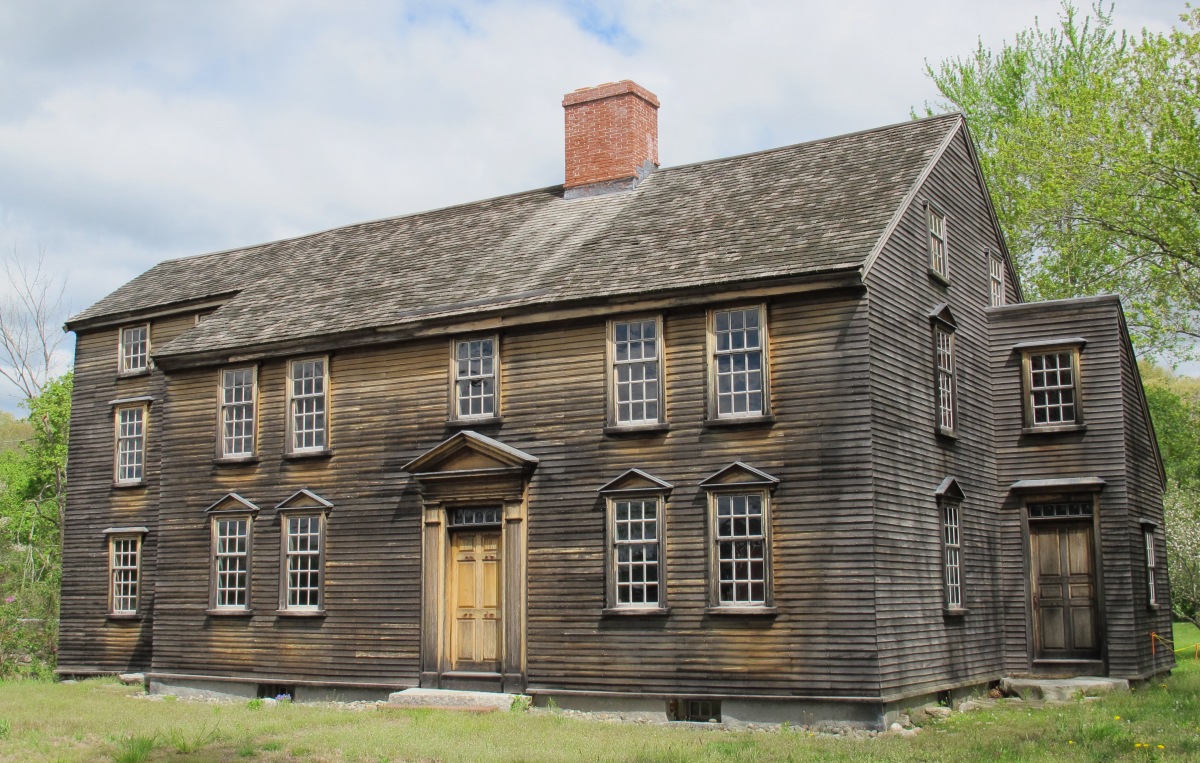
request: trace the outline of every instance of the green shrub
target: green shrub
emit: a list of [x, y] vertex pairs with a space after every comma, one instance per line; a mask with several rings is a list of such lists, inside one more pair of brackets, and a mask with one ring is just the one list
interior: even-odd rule
[[144, 763], [155, 748], [157, 741], [154, 736], [132, 735], [119, 740], [117, 753], [113, 756], [115, 763]]

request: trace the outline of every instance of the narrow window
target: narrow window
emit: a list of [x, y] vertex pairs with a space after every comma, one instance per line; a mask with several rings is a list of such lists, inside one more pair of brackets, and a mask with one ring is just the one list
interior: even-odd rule
[[146, 407], [142, 406], [116, 408], [116, 483], [121, 484], [140, 484], [144, 479]]
[[286, 596], [284, 608], [296, 610], [320, 610], [322, 603], [322, 593], [323, 515], [288, 515], [284, 516], [285, 538], [285, 554]]
[[254, 456], [255, 440], [255, 370], [252, 366], [247, 368], [225, 369], [221, 371], [221, 417], [222, 427], [220, 439], [220, 456], [226, 458], [246, 458]]
[[110, 613], [118, 615], [137, 614], [139, 601], [140, 549], [141, 537], [136, 535], [114, 535], [109, 537], [110, 557]]
[[214, 608], [241, 610], [249, 607], [249, 583], [250, 517], [213, 518], [214, 559]]
[[459, 419], [489, 417], [496, 416], [496, 337], [455, 341], [454, 346], [454, 416]]
[[1076, 364], [1077, 355], [1075, 350], [1062, 350], [1054, 352], [1032, 354], [1028, 356], [1028, 385], [1027, 414], [1032, 427], [1076, 424], [1079, 420], [1077, 409], [1076, 388], [1077, 383]]
[[949, 265], [946, 229], [947, 224], [945, 215], [932, 205], [927, 205], [927, 223], [929, 239], [929, 267], [931, 272], [944, 282], [949, 282]]
[[746, 494], [719, 494], [715, 496], [715, 530], [714, 537], [716, 566], [717, 601], [718, 605], [761, 606], [768, 602], [768, 567], [766, 533], [765, 495], [760, 493]]
[[327, 402], [326, 361], [322, 359], [294, 360], [290, 365], [291, 452], [296, 453], [324, 450], [327, 446], [327, 419], [326, 412]]
[[953, 333], [940, 326], [934, 326], [937, 373], [938, 415], [938, 429], [943, 433], [952, 434], [956, 427], [956, 409], [955, 405], [956, 377]]
[[956, 501], [942, 501], [942, 526], [943, 530], [945, 605], [950, 610], [963, 608], [961, 560], [960, 504]]
[[120, 334], [120, 352], [120, 374], [132, 374], [144, 372], [149, 369], [149, 324], [122, 328]]
[[993, 255], [989, 257], [990, 269], [990, 302], [992, 306], [1001, 306], [1005, 304], [1005, 289], [1004, 266], [1003, 260], [997, 256]]
[[616, 322], [611, 323], [613, 399], [613, 418], [616, 425], [631, 425], [661, 422], [661, 357], [660, 324], [656, 318]]
[[611, 500], [610, 505], [612, 519], [614, 600], [615, 608], [656, 608], [661, 606], [660, 572], [661, 540], [660, 526], [661, 502], [658, 497], [631, 500]]
[[763, 310], [760, 306], [742, 309], [715, 311], [712, 315], [713, 355], [713, 381], [716, 418], [729, 418], [761, 415], [766, 412], [764, 374], [765, 347]]
[[1157, 606], [1156, 565], [1155, 533], [1153, 527], [1143, 527], [1143, 536], [1146, 562], [1148, 602], [1149, 606]]

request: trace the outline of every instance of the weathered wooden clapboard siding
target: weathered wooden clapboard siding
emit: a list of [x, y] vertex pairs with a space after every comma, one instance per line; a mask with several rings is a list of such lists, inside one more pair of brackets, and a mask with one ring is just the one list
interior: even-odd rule
[[[1132, 570], [1141, 559], [1140, 536], [1135, 539], [1127, 477], [1125, 389], [1127, 375], [1122, 368], [1122, 334], [1118, 300], [1112, 297], [1010, 306], [989, 311], [993, 342], [992, 361], [995, 380], [999, 482], [1002, 488], [1022, 479], [1047, 479], [1096, 476], [1106, 481], [1098, 502], [1101, 558], [1097, 570], [1103, 590], [1104, 651], [1111, 675], [1137, 676], [1141, 650], [1149, 645], [1149, 630], [1140, 630], [1134, 612], [1145, 607], [1145, 586], [1136, 591]], [[1021, 354], [1012, 348], [1020, 342], [1078, 337], [1088, 340], [1080, 355], [1081, 409], [1086, 432], [1022, 435]], [[1008, 657], [1011, 669], [1027, 669], [1030, 646], [1021, 639], [1025, 630], [1013, 628]], [[1023, 502], [1019, 496], [1009, 495], [1005, 507], [1019, 515]], [[1022, 561], [1022, 574], [1027, 576], [1027, 561]]]
[[[160, 436], [164, 410], [164, 376], [157, 368], [147, 375], [118, 377], [118, 328], [112, 327], [79, 333], [76, 344], [66, 519], [63, 535], [63, 572], [59, 640], [59, 671], [65, 673], [108, 672], [149, 667], [151, 652], [151, 627], [154, 610], [154, 572], [156, 565]], [[150, 529], [143, 542], [139, 609], [142, 615], [136, 619], [108, 619], [108, 551], [106, 527], [144, 526]], [[149, 412], [144, 471], [144, 487], [114, 488], [114, 411], [110, 401], [118, 398], [152, 396]], [[191, 314], [151, 322], [151, 346], [164, 344], [195, 324]]]
[[[534, 686], [603, 691], [722, 692], [741, 690], [851, 696], [878, 693], [874, 630], [866, 316], [859, 292], [777, 299], [769, 305], [774, 426], [704, 428], [705, 311], [695, 307], [665, 315], [667, 413], [670, 432], [635, 436], [605, 436], [605, 317], [509, 332], [502, 335], [502, 422], [480, 430], [542, 459], [529, 484], [527, 680]], [[418, 675], [420, 502], [415, 486], [398, 467], [447, 437], [447, 340], [424, 340], [390, 347], [342, 352], [331, 355], [331, 458], [296, 461], [283, 459], [285, 361], [272, 359], [259, 365], [259, 463], [239, 466], [212, 464], [216, 426], [216, 369], [173, 373], [166, 436], [154, 666], [155, 672], [396, 684], [415, 683]], [[776, 618], [707, 617], [708, 507], [699, 480], [740, 459], [781, 478], [772, 506]], [[666, 504], [666, 557], [670, 616], [604, 618], [604, 507], [596, 489], [631, 466], [643, 469], [677, 486]], [[280, 526], [273, 506], [303, 486], [334, 502], [328, 526], [325, 618], [277, 617]], [[208, 617], [209, 533], [204, 508], [228, 492], [236, 492], [263, 508], [254, 525], [253, 617]]]
[[[876, 547], [876, 599], [881, 680], [884, 693], [933, 689], [988, 680], [1001, 674], [1004, 632], [997, 626], [1012, 603], [1004, 599], [1013, 557], [1005, 554], [1002, 539], [1020, 534], [1015, 521], [1001, 514], [996, 490], [991, 380], [985, 310], [990, 301], [988, 255], [1000, 248], [964, 136], [960, 131], [924, 183], [868, 274], [871, 325], [872, 451], [874, 470]], [[956, 477], [966, 496], [961, 509], [964, 616], [944, 615], [942, 519], [934, 492], [945, 477]], [[957, 327], [954, 333], [956, 367], [957, 439], [939, 437], [933, 331], [929, 315], [940, 303], [948, 303]], [[944, 286], [930, 275], [925, 203], [931, 202], [946, 214], [951, 286]], [[1009, 299], [1016, 299], [1015, 288], [1009, 283]]]

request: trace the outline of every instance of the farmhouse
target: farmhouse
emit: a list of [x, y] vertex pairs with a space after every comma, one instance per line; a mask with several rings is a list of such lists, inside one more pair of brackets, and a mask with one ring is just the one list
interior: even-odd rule
[[525, 692], [565, 707], [616, 707], [669, 713], [676, 718], [845, 719], [877, 726], [900, 708], [975, 689], [1008, 674], [1082, 674], [1144, 679], [1173, 667], [1149, 634], [1170, 629], [1162, 518], [1163, 473], [1126, 325], [1116, 296], [1028, 304], [1007, 254], [963, 117], [949, 114], [737, 157], [659, 168], [656, 96], [626, 80], [567, 94], [564, 185], [159, 264], [69, 321], [77, 339], [60, 635], [61, 674], [146, 671], [152, 690], [362, 697], [415, 686]]

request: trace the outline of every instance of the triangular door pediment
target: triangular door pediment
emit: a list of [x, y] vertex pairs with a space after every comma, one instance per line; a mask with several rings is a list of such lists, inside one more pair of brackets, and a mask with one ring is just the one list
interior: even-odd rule
[[631, 468], [597, 490], [602, 494], [625, 492], [668, 492], [673, 489], [673, 485], [639, 469]]
[[769, 487], [773, 489], [779, 482], [777, 478], [742, 462], [734, 462], [711, 475], [700, 482], [700, 486], [704, 488], [718, 488], [728, 486], [748, 486], [752, 485]]
[[259, 512], [260, 508], [252, 502], [235, 493], [231, 492], [212, 504], [206, 509], [206, 513], [230, 512], [243, 513], [249, 513], [253, 514]]
[[449, 474], [466, 472], [473, 473], [502, 470], [530, 469], [538, 464], [537, 458], [496, 440], [469, 430], [464, 430], [454, 435], [402, 467], [404, 471], [417, 475]]

